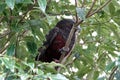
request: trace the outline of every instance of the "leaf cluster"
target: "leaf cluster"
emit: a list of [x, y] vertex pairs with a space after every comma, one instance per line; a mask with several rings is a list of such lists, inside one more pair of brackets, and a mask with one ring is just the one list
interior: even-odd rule
[[[77, 0], [77, 6], [72, 2], [75, 0], [1, 0], [0, 3], [0, 66], [0, 80], [10, 80], [17, 79], [26, 80], [30, 79], [37, 80], [89, 80], [105, 80], [107, 79], [112, 80], [114, 79], [119, 80], [120, 76], [120, 55], [119, 57], [120, 51], [120, 14], [120, 5], [120, 1], [118, 0], [113, 0], [107, 5], [99, 9], [106, 1], [104, 0]], [[71, 55], [67, 59], [64, 65], [52, 62], [53, 63], [47, 63], [35, 62], [34, 59], [38, 52], [38, 48], [42, 45], [46, 35], [50, 29], [52, 29], [60, 19], [75, 16], [77, 15], [80, 20], [84, 20], [81, 24], [80, 23], [81, 29], [80, 33], [78, 33], [78, 37], [74, 48]], [[58, 66], [62, 67], [61, 71], [59, 73], [55, 71], [56, 66]], [[94, 14], [90, 12], [94, 12], [97, 14], [91, 15]], [[88, 16], [87, 13], [90, 13]], [[88, 17], [89, 16], [89, 18], [85, 18]]]

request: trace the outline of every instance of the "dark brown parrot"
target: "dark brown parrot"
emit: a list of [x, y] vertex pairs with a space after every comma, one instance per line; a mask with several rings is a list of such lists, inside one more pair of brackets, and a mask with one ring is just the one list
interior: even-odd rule
[[[72, 28], [74, 23], [75, 23], [73, 20], [69, 19], [64, 19], [60, 21], [59, 21], [53, 29], [51, 30], [50, 31], [48, 35], [46, 35], [46, 40], [43, 44], [43, 47], [39, 48], [39, 53], [36, 57], [35, 59], [36, 61], [49, 62], [57, 60], [59, 60], [61, 56], [61, 49], [64, 47], [70, 32]], [[67, 55], [72, 48], [74, 44], [75, 40], [75, 32], [74, 32], [71, 42], [69, 46], [69, 51], [65, 54]]]

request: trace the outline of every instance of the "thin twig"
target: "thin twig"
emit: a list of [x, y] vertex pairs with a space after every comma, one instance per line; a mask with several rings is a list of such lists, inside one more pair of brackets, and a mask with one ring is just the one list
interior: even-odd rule
[[[77, 23], [79, 19], [77, 13], [77, 9], [76, 11], [76, 15], [75, 13], [76, 17], [76, 23]], [[75, 5], [76, 9], [78, 7], [77, 4], [78, 6], [78, 1], [76, 0], [75, 1]]]
[[7, 76], [8, 77], [10, 73], [9, 70], [6, 74], [6, 75], [4, 79], [5, 80], [7, 80]]
[[[69, 46], [71, 42], [72, 37], [75, 31], [77, 26], [81, 23], [82, 23], [83, 20], [80, 21], [74, 25], [73, 26], [70, 32], [67, 40], [64, 47], [65, 50], [69, 49]], [[72, 50], [73, 50], [74, 46], [73, 46], [69, 53], [68, 53], [66, 57], [64, 57], [66, 52], [61, 55], [60, 59], [60, 63], [63, 64], [64, 64], [66, 60], [70, 55]], [[58, 73], [60, 70], [60, 68], [58, 68]]]
[[58, 13], [52, 12], [47, 12], [48, 15], [53, 16], [58, 16], [66, 14], [71, 15], [75, 15], [68, 11], [65, 12], [64, 13], [62, 12]]
[[[66, 60], [70, 55], [75, 46], [75, 44], [74, 44], [72, 48], [68, 54], [66, 55], [68, 56], [66, 56], [62, 59], [61, 64], [64, 64]], [[77, 41], [78, 34], [78, 30], [75, 34], [76, 38], [75, 36], [75, 43]], [[60, 70], [61, 69], [57, 70], [60, 71]]]
[[[75, 31], [76, 27], [82, 23], [84, 21], [82, 20], [78, 21], [75, 25], [74, 24], [69, 34], [68, 38], [64, 47], [65, 49], [69, 49], [69, 46], [71, 42], [72, 37]], [[104, 7], [109, 3], [110, 3], [111, 0], [107, 0], [109, 1], [105, 1], [107, 2], [105, 3], [99, 8], [95, 11], [87, 16], [86, 18], [87, 18], [93, 15]], [[62, 65], [70, 55], [71, 54], [71, 50], [68, 55], [65, 57], [63, 58], [62, 56], [62, 59], [60, 58], [61, 59], [59, 60], [63, 60], [59, 62], [61, 62]], [[94, 2], [91, 8], [92, 9], [95, 3], [96, 2]], [[60, 71], [60, 68], [57, 70]], [[63, 53], [63, 55], [64, 55], [64, 54]]]
[[9, 44], [9, 42], [7, 41], [4, 47], [4, 49], [3, 47], [0, 51], [0, 56], [4, 55], [4, 51], [8, 48]]
[[34, 4], [33, 5], [28, 7], [28, 10], [24, 13], [22, 18], [18, 21], [18, 23], [22, 22], [25, 17], [29, 11], [31, 11], [37, 2], [37, 0], [34, 0]]
[[83, 21], [84, 20], [79, 20], [81, 21], [77, 21], [79, 22], [75, 24], [75, 28], [76, 27], [82, 23]]
[[33, 6], [30, 6], [28, 10], [24, 13], [22, 18], [19, 20], [17, 24], [21, 23], [26, 16], [28, 12], [32, 10], [33, 8]]
[[51, 2], [51, 0], [47, 0], [46, 12], [47, 10], [48, 8], [49, 10], [49, 6]]
[[3, 15], [1, 18], [0, 16], [0, 22], [4, 19]]
[[73, 64], [77, 58], [76, 58], [72, 60], [66, 64], [65, 65], [67, 66]]
[[112, 0], [109, 0], [107, 1], [101, 6], [96, 10], [88, 15], [87, 18], [93, 15], [99, 11], [104, 7], [109, 4]]
[[70, 32], [67, 40], [64, 47], [63, 46], [64, 51], [63, 51], [61, 56], [59, 60], [61, 62], [62, 62], [64, 57], [67, 51], [68, 53], [69, 49], [69, 45], [70, 45], [73, 34], [75, 31], [75, 29], [74, 24]]
[[7, 40], [4, 45], [4, 46], [0, 51], [0, 56], [4, 55], [4, 51], [9, 47], [10, 42], [9, 42], [12, 37], [14, 34], [10, 33]]
[[87, 18], [88, 16], [91, 12], [96, 2], [96, 0], [94, 0], [92, 3], [92, 5], [89, 10], [86, 16]]
[[72, 28], [67, 41], [66, 40], [65, 48], [69, 47], [69, 45], [70, 45], [73, 34], [75, 32], [75, 28], [73, 24], [73, 28]]
[[[64, 47], [65, 49], [69, 49], [69, 46], [73, 35], [76, 29], [76, 26], [73, 25], [73, 26], [67, 40], [65, 46]], [[67, 55], [66, 57], [65, 54], [65, 53], [61, 55], [60, 59], [60, 63], [63, 64], [64, 64], [66, 60], [70, 55], [75, 46], [75, 44], [74, 44], [71, 50], [70, 51]], [[75, 34], [75, 41], [76, 43], [77, 37], [77, 35], [79, 31], [77, 30]], [[56, 71], [60, 72], [61, 68], [57, 68], [59, 69]]]
[[16, 58], [18, 49], [19, 43], [19, 34], [21, 33], [18, 33], [16, 38], [15, 47], [15, 53], [14, 55]]
[[84, 7], [85, 1], [86, 0], [82, 0], [82, 3], [81, 8]]
[[[75, 32], [75, 27], [76, 27], [82, 23], [83, 21], [84, 20], [80, 20], [79, 22], [75, 24], [71, 30], [71, 31], [65, 45], [65, 47], [68, 47], [70, 43], [72, 37], [73, 35], [74, 30]], [[109, 0], [105, 3], [99, 8], [94, 12], [93, 11], [94, 14], [100, 10], [108, 4], [111, 0]], [[91, 16], [89, 14], [89, 16], [87, 18]], [[92, 13], [91, 17], [93, 15]]]
[[10, 30], [7, 30], [6, 32], [1, 35], [0, 34], [0, 39], [3, 38], [9, 34], [10, 34]]
[[116, 66], [113, 68], [108, 80], [113, 80], [114, 78], [114, 74], [115, 72], [118, 68], [118, 66]]

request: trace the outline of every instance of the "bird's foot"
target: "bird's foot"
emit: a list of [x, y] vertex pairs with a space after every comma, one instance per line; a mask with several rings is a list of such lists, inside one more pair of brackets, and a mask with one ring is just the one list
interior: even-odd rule
[[59, 48], [59, 52], [62, 54], [66, 54], [69, 50], [69, 47], [64, 47], [60, 49]]
[[55, 61], [53, 62], [60, 63], [60, 61], [56, 59], [52, 59]]

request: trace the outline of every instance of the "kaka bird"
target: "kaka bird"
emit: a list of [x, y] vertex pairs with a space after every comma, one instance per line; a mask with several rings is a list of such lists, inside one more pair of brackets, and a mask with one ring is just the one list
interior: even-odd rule
[[[64, 47], [70, 32], [72, 28], [74, 23], [75, 23], [73, 20], [69, 19], [64, 19], [60, 21], [56, 24], [56, 26], [51, 30], [50, 30], [48, 35], [46, 35], [46, 40], [43, 44], [43, 47], [42, 47], [38, 49], [39, 53], [36, 57], [35, 59], [36, 61], [49, 62], [57, 60], [59, 60], [62, 54], [61, 53], [61, 49]], [[71, 42], [69, 46], [69, 50], [70, 51], [66, 52], [65, 56], [69, 53], [73, 46], [75, 41], [75, 31], [71, 40]]]

